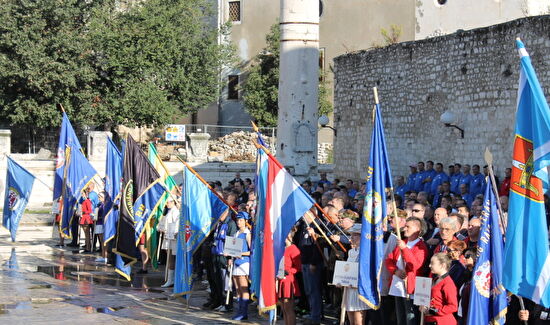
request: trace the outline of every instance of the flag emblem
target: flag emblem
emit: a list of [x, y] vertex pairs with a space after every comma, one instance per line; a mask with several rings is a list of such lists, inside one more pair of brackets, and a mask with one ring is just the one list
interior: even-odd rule
[[133, 180], [130, 179], [126, 185], [124, 192], [125, 207], [126, 213], [134, 219], [133, 196]]
[[475, 285], [480, 294], [484, 297], [488, 298], [490, 297], [491, 277], [491, 269], [490, 260], [486, 260], [475, 272], [473, 278]]
[[64, 148], [60, 147], [58, 149], [56, 161], [56, 169], [61, 168], [65, 163], [65, 152]]
[[21, 201], [20, 198], [20, 193], [13, 187], [9, 187], [8, 198], [9, 206], [9, 210], [13, 211], [13, 210], [17, 209], [18, 206]]
[[381, 205], [382, 199], [380, 195], [377, 191], [369, 191], [366, 196], [366, 202], [364, 210], [365, 217], [368, 222], [372, 224], [376, 224], [381, 221], [382, 217], [382, 207]]
[[533, 165], [533, 142], [519, 136], [516, 136], [514, 145], [513, 162], [513, 166], [510, 185], [511, 190], [520, 195], [535, 201], [540, 202], [544, 201], [543, 193], [539, 190], [542, 188], [542, 182], [540, 179], [533, 175], [534, 170]]

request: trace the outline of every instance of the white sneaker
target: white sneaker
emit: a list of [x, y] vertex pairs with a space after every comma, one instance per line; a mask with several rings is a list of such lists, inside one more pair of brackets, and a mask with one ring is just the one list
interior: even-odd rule
[[211, 289], [209, 288], [208, 287], [205, 291], [209, 293], [211, 293]]
[[107, 258], [99, 257], [95, 259], [95, 262], [104, 263], [106, 263], [107, 260], [105, 259]]
[[219, 306], [213, 310], [217, 311], [223, 311], [221, 310], [226, 308], [225, 307], [224, 305], [221, 305]]
[[228, 310], [226, 306], [224, 305], [222, 305], [220, 309], [217, 311], [223, 312], [227, 312]]

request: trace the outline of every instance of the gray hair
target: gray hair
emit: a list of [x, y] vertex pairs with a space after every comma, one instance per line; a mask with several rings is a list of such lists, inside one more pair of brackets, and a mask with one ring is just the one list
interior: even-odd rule
[[441, 228], [441, 225], [445, 224], [453, 226], [456, 230], [457, 226], [457, 224], [455, 219], [454, 218], [446, 217], [442, 219], [441, 219], [439, 224]]

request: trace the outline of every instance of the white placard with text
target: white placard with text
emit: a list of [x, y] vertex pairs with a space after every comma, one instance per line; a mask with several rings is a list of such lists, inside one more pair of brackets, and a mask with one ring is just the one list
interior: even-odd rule
[[430, 306], [432, 279], [427, 277], [421, 277], [417, 276], [416, 279], [414, 297], [414, 302], [413, 300], [414, 305], [423, 306]]
[[225, 238], [224, 255], [229, 256], [238, 257], [242, 257], [243, 240], [242, 238], [232, 237], [229, 236]]
[[358, 262], [336, 261], [333, 279], [332, 284], [347, 287], [352, 287], [357, 288], [358, 284]]

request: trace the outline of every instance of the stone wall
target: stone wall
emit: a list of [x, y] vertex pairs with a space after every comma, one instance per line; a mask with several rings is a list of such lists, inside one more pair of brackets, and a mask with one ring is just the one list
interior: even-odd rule
[[[364, 178], [367, 165], [372, 121], [373, 94], [372, 87], [378, 87], [383, 117], [387, 147], [394, 176], [408, 174], [408, 165], [418, 161], [433, 160], [447, 165], [455, 162], [484, 165], [483, 154], [487, 146], [492, 151], [495, 161], [496, 174], [502, 176], [505, 168], [511, 165], [511, 155], [514, 130], [519, 61], [514, 39], [518, 36], [522, 38], [530, 55], [547, 98], [550, 85], [550, 16], [541, 16], [521, 19], [498, 25], [420, 41], [402, 43], [379, 49], [358, 52], [340, 56], [335, 59], [335, 126], [338, 132], [335, 143], [335, 177]], [[446, 127], [439, 121], [441, 114], [448, 110], [458, 117], [456, 124], [465, 130], [465, 138], [461, 139], [458, 130]]]

